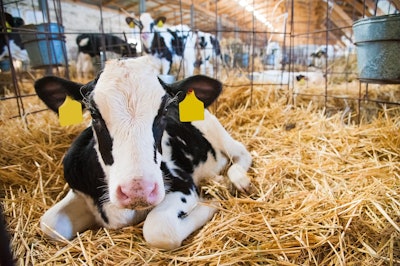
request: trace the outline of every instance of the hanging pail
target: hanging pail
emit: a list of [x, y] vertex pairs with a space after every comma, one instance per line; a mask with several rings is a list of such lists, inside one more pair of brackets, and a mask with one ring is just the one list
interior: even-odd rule
[[63, 34], [64, 30], [63, 26], [55, 23], [44, 23], [42, 24], [21, 26], [27, 31], [21, 32], [21, 37], [24, 47], [27, 51], [29, 56], [30, 62], [32, 68], [40, 68], [50, 66], [57, 66], [66, 64], [65, 45], [65, 39]]
[[353, 25], [354, 36], [357, 54], [358, 69], [360, 81], [375, 83], [400, 83], [400, 69], [399, 65], [400, 61], [400, 14], [393, 15], [389, 15], [367, 18], [356, 21]]

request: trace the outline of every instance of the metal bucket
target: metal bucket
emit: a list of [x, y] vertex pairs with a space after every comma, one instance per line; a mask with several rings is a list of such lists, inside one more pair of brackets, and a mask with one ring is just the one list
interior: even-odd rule
[[395, 14], [393, 15], [389, 15], [367, 18], [356, 21], [353, 25], [354, 36], [357, 54], [358, 70], [360, 80], [365, 82], [374, 83], [400, 83], [400, 14]]

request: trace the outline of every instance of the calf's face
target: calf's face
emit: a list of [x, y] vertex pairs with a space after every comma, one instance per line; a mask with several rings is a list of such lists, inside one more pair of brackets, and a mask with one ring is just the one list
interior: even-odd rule
[[162, 174], [160, 168], [161, 156], [157, 149], [157, 141], [153, 133], [153, 127], [163, 130], [162, 123], [154, 124], [155, 119], [160, 112], [160, 108], [166, 108], [163, 104], [163, 98], [165, 91], [152, 71], [145, 72], [137, 77], [138, 70], [126, 61], [117, 61], [113, 64], [109, 64], [99, 78], [90, 96], [88, 105], [92, 116], [92, 126], [96, 140], [95, 148], [100, 156], [100, 162], [104, 170], [107, 183], [110, 201], [121, 207], [135, 209], [144, 208], [156, 205], [161, 202], [165, 195]]
[[154, 38], [155, 24], [154, 20], [149, 13], [142, 13], [140, 17], [139, 28], [140, 26], [141, 32], [140, 36], [143, 44], [147, 49], [150, 49], [152, 43]]
[[178, 102], [182, 100], [189, 89], [194, 89], [196, 96], [208, 106], [216, 99], [221, 90], [221, 84], [216, 80], [203, 76], [195, 76], [173, 84], [167, 85], [158, 80], [156, 71], [157, 67], [149, 56], [136, 59], [119, 60], [107, 62], [105, 69], [96, 80], [82, 86], [73, 82], [54, 77], [46, 77], [36, 81], [35, 88], [39, 96], [52, 110], [57, 111], [67, 94], [85, 103], [91, 114], [92, 118], [91, 125], [95, 143], [94, 148], [103, 172], [107, 189], [101, 200], [110, 202], [121, 208], [138, 209], [144, 209], [157, 205], [164, 199], [166, 189], [160, 167], [162, 156], [161, 141], [167, 120], [179, 123], [177, 108]]

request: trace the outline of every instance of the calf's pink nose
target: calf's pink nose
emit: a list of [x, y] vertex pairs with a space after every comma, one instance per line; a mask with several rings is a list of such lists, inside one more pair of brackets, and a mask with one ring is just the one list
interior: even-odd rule
[[122, 207], [134, 209], [139, 208], [146, 208], [152, 206], [156, 204], [159, 198], [159, 189], [157, 184], [153, 181], [149, 181], [142, 179], [138, 179], [136, 178], [128, 183], [118, 186], [117, 191], [117, 196], [118, 200]]

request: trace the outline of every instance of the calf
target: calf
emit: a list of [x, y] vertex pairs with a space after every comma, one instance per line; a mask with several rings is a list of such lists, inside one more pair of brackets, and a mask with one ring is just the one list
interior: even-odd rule
[[200, 47], [200, 73], [210, 75], [208, 76], [213, 76], [214, 72], [214, 67], [210, 61], [213, 59], [216, 60], [221, 57], [221, 51], [219, 42], [216, 37], [209, 33], [207, 33], [199, 31], [197, 34], [198, 38], [198, 43]]
[[76, 63], [76, 68], [77, 76], [78, 80], [82, 80], [83, 77], [86, 81], [88, 80], [90, 75], [94, 72], [94, 68], [92, 60], [92, 57], [88, 54], [80, 52], [78, 55]]
[[182, 62], [185, 77], [193, 75], [196, 64], [200, 66], [200, 73], [204, 74], [213, 75], [213, 66], [210, 62], [211, 59], [216, 58], [221, 55], [219, 42], [212, 34], [199, 31], [192, 31], [189, 26], [180, 24], [179, 25], [169, 26], [163, 23], [166, 21], [165, 17], [161, 17], [154, 20], [149, 13], [142, 13], [138, 20], [129, 16], [126, 20], [128, 24], [134, 23], [141, 29], [141, 40], [146, 52], [161, 59], [162, 63], [162, 69], [161, 73], [165, 75], [169, 73], [173, 62]]
[[170, 74], [170, 71], [173, 61], [181, 61], [183, 65], [184, 76], [187, 77], [193, 75], [194, 69], [194, 64], [196, 60], [195, 48], [196, 42], [196, 37], [187, 25], [167, 26], [169, 25], [164, 24], [166, 18], [159, 18], [154, 20], [149, 13], [142, 13], [139, 20], [133, 19], [134, 23], [138, 25], [141, 31], [140, 38], [146, 52], [160, 59], [161, 61], [161, 72], [163, 75]]
[[121, 55], [122, 56], [127, 56], [132, 57], [136, 56], [136, 48], [134, 44], [130, 44], [118, 37], [110, 34], [89, 33], [85, 33], [77, 36], [76, 41], [78, 48], [78, 56], [76, 64], [78, 79], [82, 79], [82, 75], [86, 80], [91, 72], [92, 73], [94, 68], [91, 59], [96, 56], [100, 56], [100, 54], [103, 50], [103, 45], [105, 51], [113, 52]]
[[227, 176], [239, 190], [246, 190], [251, 185], [246, 173], [251, 163], [251, 156], [244, 146], [232, 138], [215, 117], [205, 109], [203, 121], [180, 122], [178, 105], [188, 93], [194, 93], [203, 102], [205, 107], [209, 106], [220, 94], [222, 87], [220, 82], [207, 76], [197, 75], [172, 84], [167, 85], [157, 78], [158, 60], [150, 55], [133, 59], [126, 59], [107, 61], [104, 69], [96, 79], [84, 86], [55, 77], [45, 77], [35, 82], [35, 88], [38, 95], [55, 113], [67, 95], [85, 103], [91, 114], [92, 120], [91, 126], [84, 130], [73, 143], [64, 159], [64, 176], [71, 189], [65, 197], [46, 212], [41, 219], [41, 228], [49, 236], [56, 239], [64, 238], [69, 239], [93, 226], [103, 226], [107, 228], [119, 228], [137, 223], [144, 220], [143, 230], [144, 238], [150, 245], [164, 249], [178, 248], [187, 236], [210, 220], [217, 208], [205, 205], [198, 193], [198, 185], [201, 179], [218, 175], [229, 164]]
[[[9, 51], [7, 45], [9, 46], [12, 57], [17, 60], [24, 61], [28, 61], [29, 59], [27, 51], [25, 50], [19, 33], [18, 28], [24, 25], [24, 20], [18, 17], [14, 17], [8, 13], [4, 13], [6, 30], [8, 33], [8, 44], [5, 35], [0, 34], [0, 60], [3, 60], [4, 57], [9, 56]], [[1, 32], [6, 32], [2, 28]], [[0, 25], [1, 28], [4, 26]]]
[[85, 33], [77, 36], [76, 41], [78, 48], [78, 52], [80, 52], [88, 54], [92, 57], [99, 55], [102, 50], [103, 52], [103, 45], [105, 51], [108, 51], [120, 54], [123, 56], [135, 56], [135, 47], [118, 37], [110, 34], [90, 33]]
[[327, 51], [326, 47], [320, 46], [322, 47], [318, 47], [318, 49], [310, 55], [311, 58], [309, 66], [312, 67], [323, 68], [325, 62], [327, 57]]

